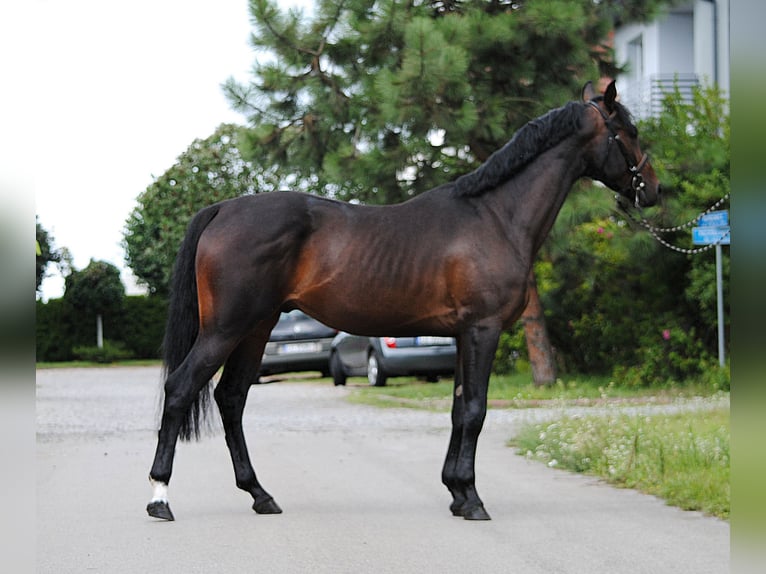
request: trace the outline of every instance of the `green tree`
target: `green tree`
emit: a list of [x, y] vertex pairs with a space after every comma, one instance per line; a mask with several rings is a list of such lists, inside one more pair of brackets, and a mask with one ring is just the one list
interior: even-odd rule
[[50, 263], [59, 263], [61, 260], [61, 254], [54, 247], [54, 241], [52, 236], [42, 227], [36, 215], [36, 239], [37, 243], [36, 264], [36, 291], [40, 290], [41, 284], [44, 278], [47, 267]]
[[110, 263], [91, 259], [89, 265], [81, 271], [75, 271], [66, 277], [64, 299], [76, 311], [86, 316], [95, 315], [96, 323], [96, 343], [99, 348], [103, 347], [103, 316], [111, 313], [116, 314], [119, 310], [125, 295], [125, 289], [121, 281], [119, 269]]
[[127, 263], [139, 280], [147, 286], [152, 294], [167, 295], [170, 275], [177, 250], [190, 219], [198, 210], [212, 203], [246, 194], [277, 189], [278, 181], [274, 168], [255, 169], [251, 163], [243, 160], [238, 147], [239, 128], [232, 124], [222, 124], [209, 138], [195, 140], [170, 169], [152, 183], [139, 195], [136, 206], [128, 217], [123, 236]]

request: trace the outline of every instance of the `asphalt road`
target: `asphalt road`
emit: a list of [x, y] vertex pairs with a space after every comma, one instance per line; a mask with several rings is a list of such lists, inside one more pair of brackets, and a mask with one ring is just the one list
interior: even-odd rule
[[454, 573], [701, 574], [720, 574], [729, 571], [729, 523], [667, 506], [656, 498], [607, 486], [593, 479], [551, 469], [518, 456], [504, 444], [526, 418], [551, 415], [543, 410], [491, 410], [480, 440], [477, 463], [477, 486], [493, 521], [471, 522], [450, 516], [448, 491], [440, 484], [441, 467], [449, 436], [449, 414], [401, 409], [379, 409], [351, 404], [343, 399], [351, 390], [320, 384], [282, 382], [252, 387], [244, 425], [258, 476], [283, 509], [282, 515], [260, 516], [250, 510], [251, 498], [235, 487], [230, 460], [221, 433], [199, 443], [179, 444], [169, 498], [177, 521], [170, 523], [150, 519], [143, 510], [152, 493], [147, 478], [154, 450], [159, 368], [46, 369], [37, 373], [37, 571], [44, 573], [227, 573], [231, 572], [296, 573]]

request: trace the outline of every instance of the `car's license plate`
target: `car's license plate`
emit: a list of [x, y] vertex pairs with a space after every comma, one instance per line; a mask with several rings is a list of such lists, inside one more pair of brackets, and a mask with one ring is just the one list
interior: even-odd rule
[[452, 339], [449, 337], [426, 336], [416, 337], [416, 344], [419, 346], [449, 345], [453, 344], [452, 343]]
[[289, 343], [278, 346], [278, 354], [288, 354], [307, 353], [318, 352], [322, 350], [320, 343], [312, 342], [301, 342], [297, 343]]

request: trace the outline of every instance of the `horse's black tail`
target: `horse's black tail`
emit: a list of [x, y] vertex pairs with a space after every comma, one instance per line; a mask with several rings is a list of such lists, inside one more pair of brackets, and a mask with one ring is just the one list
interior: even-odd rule
[[[172, 274], [167, 322], [162, 347], [163, 363], [163, 380], [177, 369], [187, 356], [197, 337], [199, 329], [198, 303], [195, 264], [198, 241], [203, 231], [219, 211], [219, 205], [213, 205], [198, 212], [190, 222], [176, 258]], [[213, 405], [212, 398], [212, 381], [199, 392], [182, 422], [179, 436], [183, 441], [199, 440], [201, 427]]]

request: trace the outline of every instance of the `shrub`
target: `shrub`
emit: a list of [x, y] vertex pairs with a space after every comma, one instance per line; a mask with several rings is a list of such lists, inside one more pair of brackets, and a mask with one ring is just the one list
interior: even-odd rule
[[[66, 361], [78, 358], [75, 354], [93, 356], [97, 361], [102, 354], [93, 347], [94, 338], [95, 315], [76, 309], [63, 299], [53, 299], [45, 303], [37, 300], [36, 309], [36, 361]], [[119, 343], [118, 347], [129, 352], [132, 358], [153, 359], [158, 358], [163, 335], [167, 309], [167, 300], [158, 296], [126, 296], [119, 308], [104, 318], [104, 333], [112, 345]], [[117, 360], [122, 357], [119, 352], [116, 356], [112, 348], [107, 354], [108, 360]]]
[[716, 390], [729, 390], [730, 378], [728, 368], [721, 369], [714, 358], [707, 352], [704, 342], [697, 335], [694, 328], [687, 330], [678, 327], [651, 330], [640, 339], [636, 362], [629, 366], [617, 366], [613, 371], [613, 377], [622, 384], [631, 387], [654, 387], [681, 384], [690, 380], [701, 381]]
[[135, 353], [136, 358], [149, 359], [159, 358], [167, 312], [167, 299], [153, 294], [152, 296], [129, 296], [125, 298], [123, 312], [120, 317], [119, 326], [114, 338], [124, 342], [127, 348]]
[[[568, 367], [577, 373], [614, 374], [636, 386], [660, 385], [703, 377], [724, 378], [711, 383], [725, 389], [727, 374], [714, 371], [717, 342], [717, 304], [713, 251], [692, 256], [665, 248], [615, 206], [612, 197], [601, 188], [589, 188], [585, 182], [565, 202], [535, 267], [552, 343], [564, 358]], [[655, 227], [671, 228], [690, 221], [712, 205], [727, 206], [718, 202], [729, 193], [729, 133], [728, 104], [716, 88], [695, 89], [691, 103], [676, 89], [667, 96], [662, 114], [639, 125], [643, 149], [650, 151], [653, 166], [665, 190], [661, 205], [644, 213]], [[723, 267], [724, 285], [724, 330], [729, 331], [729, 247], [724, 247]], [[692, 247], [689, 227], [663, 234], [664, 240], [681, 248]], [[661, 338], [665, 329], [670, 331], [670, 339]]]
[[524, 365], [528, 365], [526, 358], [528, 354], [525, 336], [522, 323], [518, 321], [513, 330], [501, 333], [500, 339], [496, 351], [492, 369], [493, 373], [500, 375], [518, 372], [520, 367], [524, 369]]
[[104, 341], [103, 347], [91, 346], [83, 346], [75, 347], [72, 351], [76, 359], [99, 363], [106, 363], [133, 358], [133, 352], [125, 348], [124, 344], [120, 342], [114, 342]]
[[64, 361], [73, 359], [72, 350], [75, 339], [70, 310], [62, 299], [53, 299], [45, 303], [36, 301], [36, 361]]

